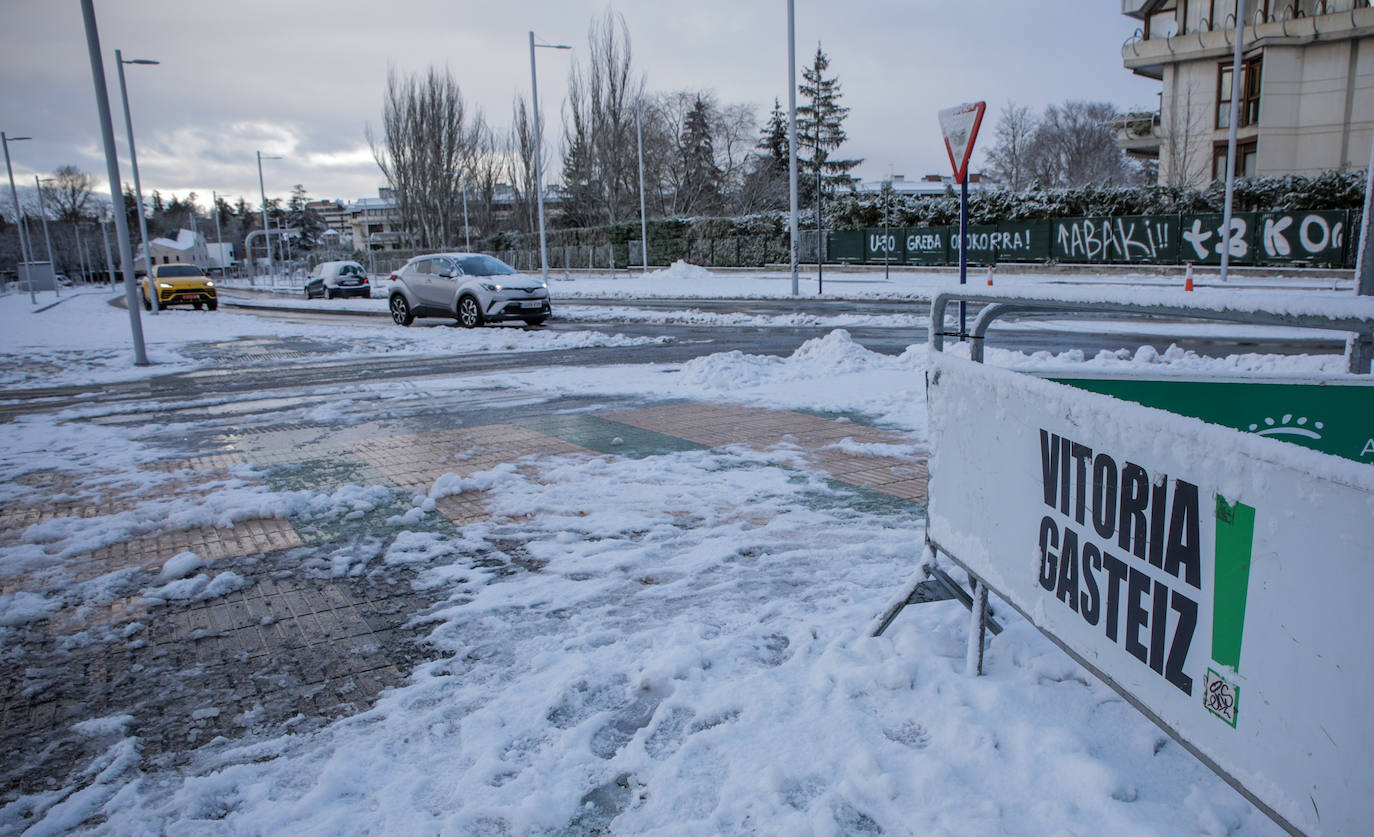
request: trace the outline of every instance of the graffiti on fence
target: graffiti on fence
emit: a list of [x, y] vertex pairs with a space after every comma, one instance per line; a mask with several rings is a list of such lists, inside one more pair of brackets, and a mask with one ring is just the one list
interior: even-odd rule
[[1309, 261], [1338, 264], [1344, 255], [1346, 213], [1338, 211], [1309, 211], [1311, 212], [1273, 213], [1263, 216], [1260, 240], [1263, 256], [1268, 261]]
[[1064, 262], [1152, 262], [1170, 260], [1174, 257], [1175, 247], [1171, 233], [1173, 226], [1172, 219], [1147, 217], [1094, 218], [1066, 219], [1055, 222], [1055, 257]]
[[1181, 237], [1188, 247], [1181, 247], [1180, 258], [1186, 261], [1219, 261], [1224, 248], [1229, 248], [1229, 260], [1245, 260], [1249, 256], [1250, 248], [1247, 236], [1250, 226], [1248, 216], [1239, 214], [1232, 217], [1229, 235], [1225, 229], [1223, 216], [1210, 215], [1193, 216], [1189, 225], [1181, 231]]

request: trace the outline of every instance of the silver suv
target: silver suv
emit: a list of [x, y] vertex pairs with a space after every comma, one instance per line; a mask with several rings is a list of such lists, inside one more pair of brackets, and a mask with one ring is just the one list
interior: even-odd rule
[[500, 260], [483, 254], [461, 253], [441, 253], [414, 257], [390, 277], [394, 285], [389, 294], [389, 307], [393, 319], [398, 325], [409, 326], [417, 316], [454, 317], [463, 327], [472, 328], [488, 322], [520, 320], [531, 326], [541, 324], [552, 314], [547, 286], [538, 279], [525, 276]]

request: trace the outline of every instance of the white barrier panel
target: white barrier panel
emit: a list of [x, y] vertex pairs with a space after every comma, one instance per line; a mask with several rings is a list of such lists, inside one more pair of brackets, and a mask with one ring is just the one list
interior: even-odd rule
[[1064, 648], [1135, 704], [1281, 824], [1313, 834], [1369, 834], [1374, 815], [1370, 761], [1374, 748], [1374, 717], [1367, 701], [1374, 692], [1374, 658], [1367, 635], [1374, 581], [1374, 467], [940, 353], [932, 353], [928, 376], [931, 433], [929, 537]]

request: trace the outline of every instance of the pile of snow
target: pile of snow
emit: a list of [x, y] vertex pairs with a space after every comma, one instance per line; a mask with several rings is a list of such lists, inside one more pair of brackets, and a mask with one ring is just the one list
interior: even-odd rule
[[655, 271], [649, 274], [649, 279], [655, 281], [680, 283], [686, 285], [697, 284], [714, 279], [713, 274], [705, 268], [690, 264], [683, 260], [678, 260], [667, 268]]

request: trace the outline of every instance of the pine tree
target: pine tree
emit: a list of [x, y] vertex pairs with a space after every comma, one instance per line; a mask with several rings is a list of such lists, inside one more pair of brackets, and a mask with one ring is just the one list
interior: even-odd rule
[[311, 200], [303, 184], [295, 184], [287, 204], [286, 219], [287, 227], [296, 229], [298, 246], [305, 251], [313, 249], [323, 229], [322, 220], [306, 207]]
[[789, 129], [787, 113], [781, 108], [779, 100], [775, 99], [774, 108], [770, 114], [768, 122], [762, 132], [762, 138], [756, 147], [768, 157], [775, 171], [786, 172], [789, 164]]
[[824, 76], [830, 61], [819, 45], [811, 66], [803, 68], [804, 82], [798, 89], [806, 104], [798, 106], [798, 143], [799, 173], [811, 173], [802, 177], [807, 189], [814, 190], [818, 174], [826, 197], [833, 195], [837, 187], [851, 185], [855, 179], [848, 173], [861, 163], [863, 159], [832, 159], [832, 154], [847, 140], [842, 124], [850, 109], [839, 104], [841, 93], [838, 78]]
[[684, 122], [681, 139], [683, 158], [683, 195], [682, 210], [690, 214], [706, 214], [716, 211], [720, 204], [721, 173], [716, 164], [714, 146], [711, 134], [711, 117], [709, 105], [698, 95]]

